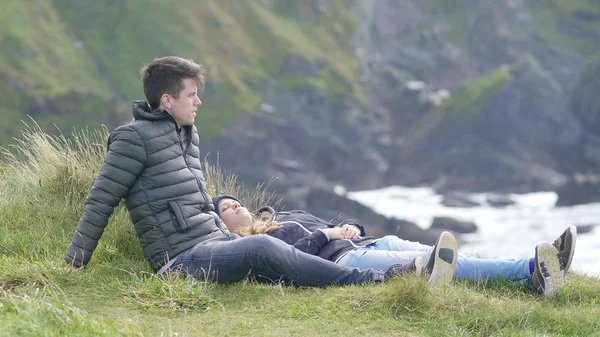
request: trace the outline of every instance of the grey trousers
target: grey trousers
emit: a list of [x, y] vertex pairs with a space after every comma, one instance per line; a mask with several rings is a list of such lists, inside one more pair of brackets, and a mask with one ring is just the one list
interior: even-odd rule
[[172, 266], [171, 270], [179, 269], [185, 273], [204, 280], [208, 280], [224, 283], [238, 282], [249, 276], [261, 282], [275, 282], [283, 281], [303, 286], [325, 287], [331, 285], [340, 285], [359, 284], [384, 281], [384, 271], [373, 269], [360, 270], [356, 268], [344, 267], [319, 257], [307, 254], [280, 240], [266, 235], [254, 235], [252, 236], [232, 239], [225, 236], [207, 240], [180, 254]]

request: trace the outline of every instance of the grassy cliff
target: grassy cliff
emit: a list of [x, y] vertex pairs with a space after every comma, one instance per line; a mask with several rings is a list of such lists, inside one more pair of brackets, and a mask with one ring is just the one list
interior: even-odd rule
[[545, 1], [541, 0], [537, 0], [528, 2], [527, 8], [537, 32], [548, 41], [558, 46], [567, 48], [585, 56], [589, 56], [598, 51], [598, 38], [600, 35], [600, 3], [593, 0], [578, 0], [574, 1], [558, 0]]
[[[355, 78], [355, 63], [349, 41], [357, 20], [346, 8], [350, 3], [341, 0], [329, 1], [323, 8], [309, 2], [277, 1], [267, 8], [258, 1], [183, 1], [176, 4], [160, 1], [125, 0], [112, 3], [66, 0], [26, 1], [8, 0], [2, 2], [0, 16], [0, 89], [3, 104], [0, 108], [0, 144], [7, 144], [7, 137], [16, 135], [26, 114], [34, 115], [42, 127], [56, 123], [61, 129], [127, 120], [130, 101], [143, 98], [139, 74], [142, 64], [157, 56], [176, 55], [193, 59], [204, 64], [208, 70], [209, 83], [204, 101], [203, 123], [197, 125], [206, 136], [214, 136], [239, 116], [256, 110], [265, 97], [267, 88], [283, 86], [291, 89], [305, 85], [314, 86], [328, 94], [364, 98]], [[310, 72], [294, 65], [294, 59], [309, 64]]]
[[[139, 68], [153, 57], [176, 54], [206, 64], [209, 79], [207, 91], [204, 95], [203, 120], [197, 126], [204, 135], [211, 137], [219, 134], [223, 128], [241, 116], [256, 110], [274, 90], [291, 90], [311, 86], [331, 97], [349, 98], [366, 104], [366, 97], [359, 84], [356, 73], [357, 62], [350, 41], [358, 22], [350, 10], [353, 2], [345, 0], [320, 1], [261, 1], [209, 0], [180, 2], [175, 5], [164, 1], [125, 0], [116, 2], [61, 0], [28, 1], [6, 0], [0, 4], [0, 96], [0, 145], [6, 145], [22, 126], [20, 122], [30, 115], [46, 130], [54, 129], [53, 124], [66, 131], [72, 127], [97, 126], [104, 122], [111, 127], [130, 118], [129, 104], [133, 100], [143, 98], [139, 77]], [[595, 0], [566, 1], [562, 0], [541, 1], [537, 0], [517, 5], [537, 34], [554, 46], [588, 56], [597, 50], [597, 39], [600, 33], [600, 7]], [[420, 0], [417, 4], [439, 21], [449, 25], [444, 37], [469, 56], [473, 47], [473, 18], [483, 4], [472, 0], [448, 0], [440, 1]], [[503, 4], [494, 4], [490, 19], [502, 21]], [[433, 27], [418, 27], [426, 31]]]
[[[446, 36], [450, 41], [459, 46], [468, 53], [469, 43], [466, 38], [473, 33], [468, 31], [473, 28], [473, 16], [477, 13], [478, 7], [489, 7], [488, 17], [483, 19], [492, 20], [502, 24], [502, 13], [505, 7], [509, 6], [518, 8], [519, 12], [525, 15], [520, 19], [531, 24], [534, 32], [539, 35], [550, 44], [558, 48], [565, 48], [582, 55], [588, 56], [598, 51], [597, 39], [600, 34], [600, 4], [594, 0], [534, 0], [521, 2], [515, 2], [511, 4], [504, 2], [487, 3], [475, 0], [443, 0], [439, 1], [425, 0], [418, 1], [428, 13], [443, 19], [453, 27], [449, 29]], [[518, 27], [508, 27], [510, 36], [515, 36], [521, 33]], [[430, 30], [432, 27], [423, 27]]]

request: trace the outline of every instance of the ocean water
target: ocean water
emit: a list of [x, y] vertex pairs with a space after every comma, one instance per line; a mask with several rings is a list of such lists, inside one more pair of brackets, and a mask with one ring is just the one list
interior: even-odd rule
[[476, 223], [478, 232], [461, 236], [464, 242], [459, 246], [459, 251], [481, 257], [513, 259], [511, 258], [533, 258], [535, 245], [541, 242], [553, 242], [568, 226], [597, 224], [590, 232], [578, 234], [576, 247], [571, 270], [600, 278], [600, 203], [587, 204], [568, 207], [554, 207], [558, 197], [555, 192], [545, 192], [525, 194], [514, 194], [508, 195], [516, 204], [502, 208], [496, 208], [488, 205], [486, 201], [489, 194], [469, 194], [468, 199], [478, 202], [482, 205], [471, 208], [461, 208], [447, 207], [441, 204], [443, 197], [430, 188], [411, 188], [395, 186], [377, 190], [361, 191], [347, 193], [350, 198], [364, 204], [381, 214], [411, 221], [425, 229], [429, 227], [435, 216], [447, 216]]

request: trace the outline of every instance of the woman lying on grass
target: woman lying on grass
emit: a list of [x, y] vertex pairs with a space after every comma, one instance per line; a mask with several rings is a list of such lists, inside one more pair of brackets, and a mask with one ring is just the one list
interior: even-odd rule
[[[258, 234], [266, 234], [279, 239], [303, 251], [348, 267], [355, 267], [360, 269], [371, 268], [386, 270], [392, 265], [401, 264], [408, 264], [415, 259], [420, 257], [423, 264], [428, 265], [431, 261], [431, 257], [439, 258], [439, 247], [433, 247], [404, 240], [392, 235], [376, 238], [365, 236], [363, 227], [358, 224], [345, 224], [337, 226], [307, 212], [299, 210], [283, 212], [276, 212], [270, 207], [264, 207], [257, 212], [264, 215], [259, 217], [250, 213], [236, 197], [228, 195], [213, 197], [214, 208], [230, 231], [243, 236]], [[468, 279], [476, 282], [497, 279], [506, 279], [528, 285], [532, 292], [549, 297], [564, 286], [566, 274], [570, 266], [575, 248], [577, 231], [575, 226], [571, 226], [552, 244], [544, 242], [535, 246], [535, 256], [530, 259], [505, 260], [497, 259], [482, 259], [460, 255], [453, 262], [457, 264], [454, 279]], [[450, 233], [445, 232], [436, 245], [450, 241], [455, 242]]]

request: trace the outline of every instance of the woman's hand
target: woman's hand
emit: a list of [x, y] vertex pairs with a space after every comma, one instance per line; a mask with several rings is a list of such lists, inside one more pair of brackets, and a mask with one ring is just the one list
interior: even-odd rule
[[341, 232], [344, 238], [349, 239], [356, 239], [360, 238], [360, 231], [356, 226], [347, 224], [345, 224], [341, 227]]
[[328, 236], [330, 241], [344, 238], [347, 239], [356, 239], [360, 238], [360, 231], [355, 225], [344, 224], [343, 226], [339, 227], [330, 228], [322, 229]]
[[329, 238], [330, 241], [339, 239], [344, 238], [344, 235], [342, 233], [342, 228], [340, 227], [333, 227], [335, 228], [331, 228], [321, 229], [321, 230], [326, 233]]

